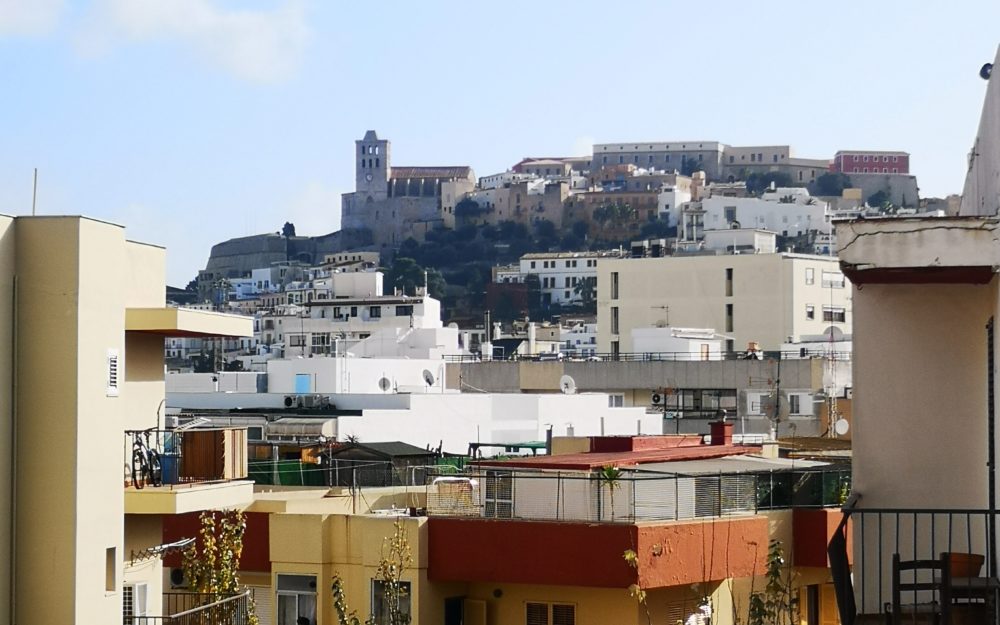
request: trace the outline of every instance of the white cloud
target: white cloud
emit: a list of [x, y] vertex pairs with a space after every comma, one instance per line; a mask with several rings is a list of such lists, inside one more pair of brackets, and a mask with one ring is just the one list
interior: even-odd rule
[[64, 0], [0, 0], [0, 36], [36, 36], [48, 34], [56, 27], [64, 9]]
[[192, 51], [202, 59], [248, 81], [264, 83], [278, 82], [291, 76], [298, 68], [311, 35], [306, 20], [304, 5], [300, 0], [287, 0], [273, 10], [223, 9], [214, 0], [96, 0], [83, 29], [76, 40], [81, 52], [93, 54], [105, 52], [122, 43], [140, 43], [157, 41], [174, 42]]

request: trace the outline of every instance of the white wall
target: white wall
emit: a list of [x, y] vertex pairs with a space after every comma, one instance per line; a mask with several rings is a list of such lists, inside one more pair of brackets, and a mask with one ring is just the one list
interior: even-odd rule
[[827, 204], [818, 200], [813, 204], [791, 203], [782, 203], [755, 198], [737, 198], [716, 196], [702, 200], [702, 207], [705, 211], [704, 226], [706, 230], [716, 230], [728, 228], [725, 207], [735, 207], [735, 218], [743, 228], [752, 228], [768, 230], [781, 234], [787, 232], [789, 236], [796, 236], [812, 229], [829, 234], [833, 229], [827, 215]]

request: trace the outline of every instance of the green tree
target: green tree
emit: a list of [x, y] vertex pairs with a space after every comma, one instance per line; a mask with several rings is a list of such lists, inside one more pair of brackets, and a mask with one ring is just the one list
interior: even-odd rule
[[777, 171], [768, 171], [770, 172], [752, 173], [746, 178], [746, 189], [752, 194], [758, 196], [768, 189], [773, 182], [775, 187], [790, 187], [794, 184], [791, 176], [785, 172]]
[[384, 287], [387, 294], [392, 294], [395, 289], [406, 295], [415, 295], [417, 288], [424, 285], [425, 279], [424, 269], [412, 258], [396, 256], [388, 272], [388, 281]]
[[556, 236], [556, 229], [554, 223], [546, 219], [542, 219], [534, 222], [534, 228], [537, 236], [542, 239], [554, 239]]
[[579, 280], [573, 290], [575, 295], [579, 296], [584, 307], [591, 307], [594, 302], [596, 293], [596, 277], [591, 276]]
[[867, 199], [867, 203], [869, 207], [886, 209], [891, 207], [891, 205], [889, 193], [884, 190], [879, 190], [872, 194]]
[[457, 218], [462, 219], [477, 216], [483, 212], [483, 208], [474, 200], [468, 197], [459, 201], [454, 208], [454, 213]]
[[296, 233], [294, 224], [290, 222], [285, 222], [282, 228], [281, 234], [285, 237], [292, 237], [296, 236]]
[[432, 297], [440, 300], [444, 296], [447, 286], [445, 279], [440, 271], [434, 268], [429, 268], [426, 273], [427, 279], [427, 288], [428, 294]]
[[814, 185], [815, 194], [823, 196], [841, 196], [844, 189], [852, 187], [850, 178], [845, 174], [837, 172], [827, 172], [816, 178]]
[[[201, 512], [199, 536], [183, 552], [182, 567], [191, 592], [215, 595], [234, 595], [245, 591], [246, 587], [240, 583], [238, 573], [246, 524], [243, 512], [238, 510]], [[255, 625], [259, 622], [254, 603], [250, 598], [248, 623]], [[218, 622], [227, 622], [224, 614]], [[230, 616], [235, 622], [237, 614]]]
[[590, 227], [588, 223], [582, 220], [578, 220], [572, 224], [571, 229], [572, 234], [580, 239], [584, 239], [585, 240], [588, 236]]
[[702, 162], [695, 158], [691, 157], [682, 156], [682, 160], [681, 164], [680, 173], [685, 176], [691, 176], [696, 172], [703, 169]]

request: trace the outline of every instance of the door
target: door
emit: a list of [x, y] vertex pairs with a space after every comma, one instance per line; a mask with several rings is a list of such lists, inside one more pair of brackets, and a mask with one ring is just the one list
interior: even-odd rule
[[312, 392], [312, 378], [311, 374], [295, 374], [295, 394], [308, 394]]

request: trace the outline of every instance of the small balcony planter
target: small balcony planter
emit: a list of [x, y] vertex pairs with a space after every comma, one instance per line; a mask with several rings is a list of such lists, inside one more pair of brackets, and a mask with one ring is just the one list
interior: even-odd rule
[[954, 577], [967, 578], [978, 577], [986, 557], [980, 554], [956, 552], [952, 552], [948, 554], [950, 564], [951, 576]]

